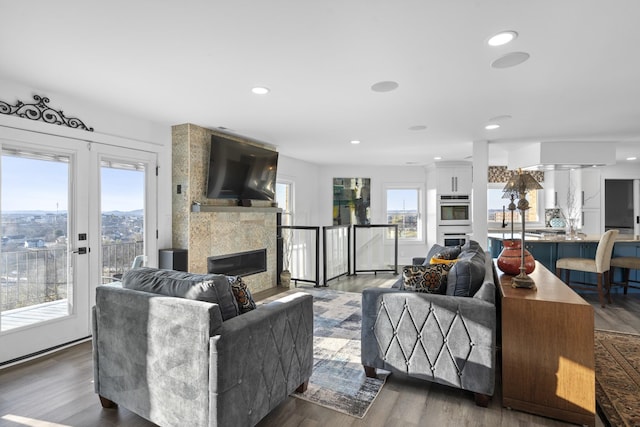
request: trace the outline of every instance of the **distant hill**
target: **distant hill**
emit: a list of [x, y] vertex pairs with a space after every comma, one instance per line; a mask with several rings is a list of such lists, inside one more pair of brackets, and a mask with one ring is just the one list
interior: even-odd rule
[[127, 211], [112, 211], [104, 212], [101, 214], [105, 215], [124, 216], [143, 216], [145, 210], [141, 209], [137, 209], [139, 210]]
[[[59, 215], [65, 215], [68, 213], [65, 211], [53, 211], [31, 210], [27, 210], [25, 211], [7, 211], [3, 212], [4, 216], [18, 215], [23, 216], [34, 216]], [[144, 210], [139, 208], [138, 210], [128, 211], [113, 211], [103, 212], [103, 215], [128, 216], [143, 216]]]

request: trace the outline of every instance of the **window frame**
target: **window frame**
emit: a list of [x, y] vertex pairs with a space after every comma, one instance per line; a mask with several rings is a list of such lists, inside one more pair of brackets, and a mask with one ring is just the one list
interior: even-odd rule
[[[282, 216], [281, 225], [294, 225], [294, 210], [295, 204], [294, 199], [295, 189], [295, 185], [294, 181], [286, 179], [276, 179], [276, 202], [278, 203], [278, 207], [282, 210]], [[280, 202], [277, 198], [278, 193], [277, 189], [279, 185], [283, 185], [288, 187], [288, 199], [289, 200], [285, 201], [285, 206], [280, 206]]]
[[416, 191], [417, 201], [417, 218], [416, 222], [417, 228], [416, 238], [409, 238], [401, 237], [399, 232], [398, 238], [398, 242], [403, 243], [412, 243], [421, 244], [425, 242], [425, 230], [426, 228], [424, 222], [425, 215], [424, 214], [425, 209], [424, 202], [425, 186], [421, 183], [404, 183], [400, 184], [386, 184], [384, 187], [384, 224], [391, 224], [389, 221], [389, 201], [388, 194], [389, 190], [411, 190]]
[[[544, 196], [544, 189], [537, 190], [537, 207], [538, 221], [533, 222], [527, 221], [525, 226], [528, 228], [539, 228], [545, 226], [544, 217], [545, 219]], [[502, 222], [494, 221], [489, 220], [489, 210], [491, 207], [489, 203], [489, 190], [502, 190], [507, 183], [487, 183], [487, 223], [489, 228], [502, 228]], [[514, 232], [521, 231], [521, 221], [517, 221], [514, 225]], [[504, 205], [506, 209], [507, 215], [509, 214], [508, 207], [511, 199], [504, 199]], [[507, 220], [507, 228], [510, 229], [510, 216]], [[516, 206], [518, 199], [515, 199]]]

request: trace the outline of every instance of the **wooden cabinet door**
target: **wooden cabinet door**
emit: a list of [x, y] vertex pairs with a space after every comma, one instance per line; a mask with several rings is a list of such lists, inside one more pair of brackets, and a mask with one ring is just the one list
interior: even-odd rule
[[545, 266], [548, 270], [555, 271], [555, 255], [557, 244], [550, 244], [547, 242], [540, 243], [534, 242], [525, 242], [525, 248], [531, 253], [535, 260], [536, 260]]

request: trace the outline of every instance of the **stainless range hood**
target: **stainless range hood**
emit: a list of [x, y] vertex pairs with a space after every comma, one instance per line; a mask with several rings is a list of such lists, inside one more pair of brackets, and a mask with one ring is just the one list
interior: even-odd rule
[[585, 142], [547, 141], [528, 144], [508, 152], [508, 170], [514, 170], [520, 168], [524, 170], [564, 170], [588, 167], [611, 165], [615, 164], [616, 146], [614, 142]]

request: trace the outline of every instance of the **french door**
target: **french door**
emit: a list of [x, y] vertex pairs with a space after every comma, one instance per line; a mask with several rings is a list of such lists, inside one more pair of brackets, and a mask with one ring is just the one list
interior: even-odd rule
[[130, 267], [135, 256], [156, 252], [155, 154], [146, 152], [32, 132], [2, 129], [0, 136], [0, 211], [2, 243], [0, 247], [0, 365], [91, 336], [90, 311], [94, 304], [96, 286], [115, 280]]

